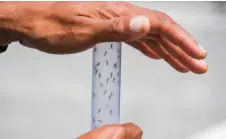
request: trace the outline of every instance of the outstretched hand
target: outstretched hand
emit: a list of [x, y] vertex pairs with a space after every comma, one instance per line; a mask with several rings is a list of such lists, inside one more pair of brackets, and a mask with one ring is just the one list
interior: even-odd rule
[[140, 51], [145, 55], [153, 59], [163, 59], [175, 69], [180, 72], [184, 72], [185, 73], [191, 71], [200, 74], [204, 73], [209, 69], [206, 63], [201, 60], [207, 56], [207, 52], [201, 48], [197, 41], [190, 35], [168, 15], [162, 12], [141, 8], [126, 2], [18, 2], [12, 3], [6, 2], [5, 8], [12, 8], [4, 15], [10, 18], [1, 24], [5, 25], [4, 33], [0, 35], [0, 44], [5, 44], [14, 41], [19, 41], [22, 45], [48, 53], [57, 54], [65, 54], [76, 53], [87, 50], [92, 47], [97, 43], [114, 41], [126, 43]]

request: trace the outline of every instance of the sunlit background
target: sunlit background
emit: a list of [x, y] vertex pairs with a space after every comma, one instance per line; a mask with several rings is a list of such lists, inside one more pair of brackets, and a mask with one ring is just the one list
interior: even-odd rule
[[[144, 56], [136, 50], [124, 44], [123, 45], [122, 61], [121, 122], [133, 122], [139, 125], [144, 131], [144, 139], [226, 139], [226, 93], [225, 89], [226, 85], [226, 45], [226, 6], [225, 2], [131, 2], [137, 5], [148, 8], [166, 12], [191, 33], [208, 52], [208, 57], [205, 61], [209, 64], [209, 72], [204, 75], [185, 74], [177, 73], [172, 69], [162, 60], [154, 61]], [[50, 55], [39, 52], [32, 49], [25, 48], [14, 42], [6, 53], [0, 55], [0, 139], [72, 139], [90, 130], [91, 100], [91, 90], [92, 54], [91, 50], [78, 54], [63, 56]]]

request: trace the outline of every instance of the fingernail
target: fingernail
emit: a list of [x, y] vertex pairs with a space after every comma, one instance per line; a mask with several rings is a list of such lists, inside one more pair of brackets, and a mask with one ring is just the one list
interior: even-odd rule
[[199, 43], [199, 47], [200, 49], [203, 53], [207, 53], [207, 52]]
[[207, 63], [202, 60], [199, 60], [201, 61], [199, 62], [205, 66], [207, 66]]
[[144, 16], [137, 16], [133, 18], [132, 18], [130, 22], [130, 31], [133, 32], [138, 33], [136, 32], [141, 32], [141, 31], [146, 29], [147, 27], [149, 30], [150, 23], [149, 18], [148, 18]]

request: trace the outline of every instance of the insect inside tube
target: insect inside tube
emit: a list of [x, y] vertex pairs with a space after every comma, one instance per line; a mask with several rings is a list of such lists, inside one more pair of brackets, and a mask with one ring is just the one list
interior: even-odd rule
[[111, 94], [109, 96], [109, 100], [110, 100], [113, 94], [111, 91]]
[[117, 52], [120, 52], [120, 49], [117, 49]]
[[95, 70], [95, 76], [98, 72], [97, 68], [96, 67]]
[[98, 113], [102, 110], [100, 109], [96, 112]]
[[106, 56], [107, 52], [106, 50], [104, 56]]
[[99, 61], [96, 65], [96, 67], [100, 65], [100, 63]]
[[115, 62], [114, 64], [114, 68], [117, 68], [117, 64]]
[[118, 71], [117, 73], [118, 77], [120, 74]]
[[94, 46], [94, 52], [98, 51], [97, 50], [96, 46], [95, 48]]
[[111, 44], [110, 48], [113, 49], [113, 44]]
[[97, 121], [102, 123], [104, 121], [100, 120], [97, 120]]
[[[121, 89], [120, 82], [120, 78], [119, 74], [121, 70], [121, 43], [115, 42], [106, 42], [106, 43], [98, 45], [94, 47], [93, 54], [92, 69], [93, 67], [92, 74], [92, 92], [95, 97], [96, 98], [92, 98], [92, 111], [91, 111], [93, 119], [89, 119], [92, 120], [92, 130], [96, 128], [98, 128], [106, 124], [113, 123], [119, 123], [119, 115], [120, 105], [119, 107], [120, 98], [119, 100], [120, 94], [120, 87]], [[97, 46], [102, 46], [100, 47]]]
[[104, 96], [107, 92], [107, 91], [106, 89], [103, 94]]
[[114, 76], [113, 81], [115, 84], [115, 80], [116, 80]]

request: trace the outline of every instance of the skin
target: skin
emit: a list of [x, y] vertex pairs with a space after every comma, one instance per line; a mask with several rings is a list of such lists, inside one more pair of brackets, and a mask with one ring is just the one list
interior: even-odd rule
[[[54, 54], [69, 54], [81, 52], [93, 47], [96, 43], [114, 41], [124, 42], [135, 48], [152, 59], [163, 59], [176, 70], [183, 73], [191, 72], [201, 74], [207, 72], [208, 68], [207, 64], [200, 60], [205, 58], [208, 54], [200, 49], [197, 41], [170, 17], [165, 13], [144, 8], [136, 6], [126, 2], [2, 2], [0, 7], [0, 23], [0, 44], [7, 44], [18, 40], [22, 45], [39, 50], [43, 52]], [[135, 32], [130, 30], [130, 21], [135, 17], [140, 15], [147, 17], [151, 21], [138, 31]]]
[[78, 139], [141, 139], [142, 137], [143, 132], [142, 131], [138, 126], [132, 123], [128, 123], [124, 124], [120, 124], [110, 125], [103, 126], [97, 129], [87, 133], [77, 138]]
[[[126, 2], [0, 2], [0, 45], [5, 45], [14, 42], [18, 42], [24, 46], [38, 50], [46, 53], [55, 54], [71, 54], [81, 52], [91, 48], [97, 43], [114, 41], [119, 42], [125, 42], [145, 55], [152, 59], [163, 59], [176, 70], [179, 72], [186, 73], [190, 71], [194, 73], [202, 74], [208, 71], [208, 65], [201, 60], [207, 56], [207, 52], [203, 51], [199, 46], [198, 42], [169, 16], [165, 13], [136, 6]], [[130, 124], [112, 125], [104, 126], [100, 128], [79, 137], [79, 139], [88, 139], [92, 138], [99, 139], [141, 139], [142, 133], [141, 129], [136, 125], [129, 123]], [[130, 25], [134, 19], [141, 16], [145, 17], [148, 22], [140, 28], [135, 24]]]

